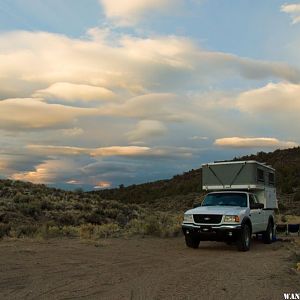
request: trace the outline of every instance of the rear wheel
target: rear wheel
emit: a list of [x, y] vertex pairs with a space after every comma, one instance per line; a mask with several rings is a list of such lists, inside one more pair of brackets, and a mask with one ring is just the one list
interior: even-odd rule
[[185, 235], [185, 239], [187, 247], [193, 248], [195, 249], [199, 247], [200, 239], [200, 238], [189, 235]]
[[274, 234], [274, 227], [273, 223], [269, 221], [267, 228], [267, 229], [263, 234], [263, 240], [265, 244], [271, 244], [273, 240]]
[[239, 238], [238, 239], [237, 243], [237, 247], [239, 251], [247, 251], [250, 249], [251, 237], [251, 230], [249, 225], [248, 224], [244, 224], [242, 227]]

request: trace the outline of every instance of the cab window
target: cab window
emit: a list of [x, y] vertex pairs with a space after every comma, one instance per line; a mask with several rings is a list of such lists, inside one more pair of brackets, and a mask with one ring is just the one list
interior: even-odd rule
[[249, 201], [250, 207], [256, 203], [257, 203], [257, 201], [255, 197], [253, 196], [255, 195], [250, 194], [249, 197]]

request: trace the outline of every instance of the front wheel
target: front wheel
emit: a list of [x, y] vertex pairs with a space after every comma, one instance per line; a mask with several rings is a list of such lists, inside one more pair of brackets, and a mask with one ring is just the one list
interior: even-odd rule
[[265, 244], [271, 244], [273, 240], [274, 236], [274, 226], [272, 222], [269, 222], [267, 228], [267, 229], [263, 234], [263, 240]]
[[250, 225], [244, 224], [242, 227], [239, 238], [238, 239], [237, 243], [237, 247], [239, 251], [248, 251], [250, 248], [251, 234], [251, 230], [249, 226]]
[[185, 235], [185, 239], [187, 247], [193, 248], [195, 249], [199, 247], [200, 239], [201, 238], [194, 237], [190, 235]]

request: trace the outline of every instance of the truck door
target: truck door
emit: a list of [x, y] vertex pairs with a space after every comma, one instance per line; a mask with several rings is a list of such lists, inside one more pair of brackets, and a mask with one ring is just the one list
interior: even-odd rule
[[[263, 209], [261, 209], [260, 212], [261, 212], [259, 217], [260, 221], [260, 231], [265, 231], [267, 227], [269, 215], [269, 213]], [[253, 196], [255, 200], [256, 203], [261, 203], [258, 200], [257, 196], [253, 194]]]
[[262, 212], [262, 209], [254, 208], [252, 207], [257, 203], [258, 203], [256, 198], [255, 198], [253, 194], [249, 194], [250, 215], [250, 217], [252, 224], [252, 232], [255, 233], [264, 230], [264, 216]]

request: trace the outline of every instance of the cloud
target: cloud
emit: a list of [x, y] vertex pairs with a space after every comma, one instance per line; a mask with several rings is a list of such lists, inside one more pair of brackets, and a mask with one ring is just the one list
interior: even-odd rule
[[193, 136], [188, 138], [191, 140], [194, 140], [197, 141], [195, 140], [202, 141], [208, 140], [208, 137], [202, 136]]
[[76, 100], [95, 101], [111, 100], [117, 97], [112, 91], [102, 87], [94, 86], [83, 84], [76, 84], [64, 82], [59, 82], [54, 84], [45, 89], [37, 90], [33, 95], [34, 97], [47, 98], [61, 99], [70, 102], [75, 102]]
[[72, 180], [69, 180], [66, 182], [67, 184], [80, 185], [82, 184], [82, 181], [74, 179], [70, 179]]
[[190, 157], [195, 150], [190, 148], [184, 147], [155, 147], [127, 146], [113, 146], [109, 147], [89, 148], [80, 147], [64, 146], [42, 145], [27, 145], [26, 150], [37, 155], [42, 155], [47, 157], [58, 156], [77, 156], [81, 155], [88, 156], [93, 158], [102, 157], [110, 157], [114, 156], [138, 158], [139, 157], [145, 158], [150, 157]]
[[214, 143], [216, 146], [230, 148], [277, 148], [275, 149], [279, 148], [283, 149], [286, 148], [290, 148], [299, 146], [297, 143], [289, 141], [281, 141], [275, 138], [257, 137], [259, 138], [249, 137], [230, 137], [226, 138], [222, 138], [216, 139]]
[[129, 146], [111, 146], [113, 147], [94, 148], [90, 153], [90, 155], [94, 157], [111, 156], [132, 156], [147, 155], [150, 149], [149, 147]]
[[32, 152], [40, 155], [55, 156], [65, 155], [69, 156], [86, 155], [93, 157], [119, 156], [136, 156], [148, 154], [150, 151], [150, 147], [126, 146], [116, 146], [96, 148], [87, 148], [79, 147], [63, 146], [41, 145], [28, 145], [26, 148]]
[[84, 130], [81, 128], [76, 127], [67, 129], [62, 129], [59, 131], [63, 134], [62, 135], [70, 137], [75, 137], [82, 136], [84, 134]]
[[17, 130], [42, 129], [57, 128], [63, 128], [67, 127], [76, 120], [79, 116], [88, 116], [95, 115], [97, 111], [93, 109], [71, 107], [57, 104], [49, 104], [42, 101], [42, 99], [28, 98], [18, 98], [16, 99], [7, 99], [0, 101], [0, 129]]
[[106, 115], [115, 116], [120, 116], [124, 117], [144, 119], [159, 120], [163, 120], [171, 122], [181, 122], [187, 120], [193, 116], [185, 106], [186, 101], [185, 101], [184, 97], [180, 97], [174, 94], [168, 93], [150, 93], [144, 95], [138, 96], [131, 98], [124, 103], [118, 104], [108, 105], [102, 109], [102, 114]]
[[273, 83], [268, 84], [264, 87], [247, 91], [240, 94], [237, 98], [236, 105], [241, 111], [250, 113], [255, 114], [257, 113], [267, 115], [271, 114], [274, 116], [276, 115], [281, 118], [284, 116], [288, 119], [292, 116], [299, 115], [300, 111], [300, 85], [290, 83], [283, 82], [275, 84]]
[[138, 123], [135, 129], [127, 133], [129, 140], [133, 141], [142, 140], [146, 138], [153, 137], [157, 137], [165, 135], [167, 133], [167, 129], [165, 125], [162, 122], [154, 120], [143, 120], [139, 122]]
[[95, 187], [94, 185], [94, 189], [104, 189], [109, 188], [111, 187], [111, 183], [107, 181], [99, 181]]
[[132, 162], [115, 161], [113, 160], [105, 161], [101, 160], [99, 161], [93, 162], [89, 164], [84, 166], [81, 170], [83, 173], [88, 175], [93, 174], [97, 175], [101, 174], [101, 176], [110, 176], [118, 174], [126, 174], [126, 176], [131, 176], [135, 172], [137, 167], [139, 167], [140, 166]]
[[237, 111], [242, 115], [241, 124], [245, 125], [247, 123], [248, 133], [251, 127], [253, 135], [253, 130], [257, 129], [256, 136], [260, 132], [268, 130], [273, 135], [279, 136], [283, 139], [290, 139], [298, 141], [300, 126], [299, 120], [300, 108], [300, 85], [284, 82], [275, 83], [268, 84], [260, 88], [250, 90], [243, 92], [236, 97], [234, 103]]
[[[154, 166], [156, 164], [160, 166], [162, 159], [171, 160], [181, 158], [186, 159], [190, 159], [194, 150], [187, 148], [165, 147], [159, 148], [137, 147], [130, 146], [126, 147], [121, 146], [97, 148], [63, 147], [54, 146], [31, 145], [21, 151], [25, 153], [30, 153], [30, 157], [43, 157], [42, 161], [35, 160], [25, 168], [20, 169], [19, 163], [12, 159], [14, 163], [14, 168], [10, 168], [8, 174], [6, 168], [4, 173], [7, 177], [16, 180], [29, 181], [34, 183], [55, 184], [61, 184], [61, 186], [73, 185], [90, 186], [100, 186], [98, 182], [121, 183], [134, 183], [134, 179], [141, 180], [140, 176], [146, 180], [147, 169], [154, 169], [150, 173], [154, 176], [155, 172], [160, 173]], [[0, 170], [9, 166], [10, 161], [5, 157], [1, 156], [2, 163]], [[151, 164], [147, 159], [151, 158]], [[138, 177], [137, 173], [141, 174]]]
[[292, 24], [295, 24], [300, 22], [300, 3], [298, 4], [285, 4], [281, 6], [281, 11], [285, 13], [289, 14], [292, 20]]
[[124, 26], [130, 26], [135, 24], [148, 14], [150, 12], [169, 12], [175, 8], [181, 1], [177, 0], [123, 0], [99, 0], [100, 4], [103, 6], [106, 17], [110, 19], [119, 25]]
[[76, 173], [78, 166], [74, 161], [57, 159], [58, 160], [48, 160], [34, 167], [34, 171], [22, 172], [17, 172], [10, 176], [11, 179], [16, 180], [26, 181], [34, 183], [52, 184], [60, 181], [65, 182], [68, 177], [72, 174]]
[[42, 32], [14, 31], [14, 32], [0, 33], [0, 64], [1, 68], [0, 81], [0, 99], [30, 97], [41, 94], [46, 97], [58, 97], [70, 102], [76, 91], [80, 97], [93, 103], [92, 99], [103, 99], [116, 94], [121, 98], [128, 95], [150, 94], [154, 91], [181, 91], [185, 88], [192, 89], [210, 81], [216, 82], [226, 80], [229, 76], [240, 76], [247, 79], [256, 80], [268, 78], [279, 78], [294, 82], [300, 81], [300, 73], [298, 69], [283, 63], [254, 60], [220, 52], [207, 51], [198, 47], [191, 39], [174, 36], [168, 36], [145, 38], [139, 38], [121, 34], [115, 37], [113, 41], [104, 35], [96, 36], [91, 34], [81, 39], [77, 39], [57, 34]]

